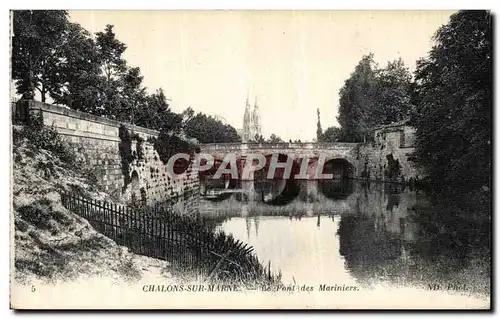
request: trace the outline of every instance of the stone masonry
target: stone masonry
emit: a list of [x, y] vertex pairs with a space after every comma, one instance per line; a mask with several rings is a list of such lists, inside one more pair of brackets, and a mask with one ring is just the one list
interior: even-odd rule
[[[160, 132], [141, 127], [108, 119], [63, 107], [43, 103], [36, 101], [20, 101], [16, 107], [16, 111], [13, 115], [15, 122], [22, 122], [22, 117], [28, 114], [42, 113], [44, 124], [52, 127], [68, 141], [73, 145], [74, 149], [94, 171], [99, 180], [100, 186], [109, 194], [123, 200], [129, 200], [134, 192], [137, 199], [141, 199], [145, 195], [147, 204], [166, 201], [171, 198], [183, 195], [184, 193], [199, 187], [198, 178], [198, 172], [192, 169], [192, 165], [182, 175], [174, 177], [168, 174], [166, 168], [152, 144], [147, 141], [149, 137], [158, 137]], [[119, 148], [120, 139], [119, 134], [119, 129], [122, 124], [132, 133], [137, 134], [145, 140], [142, 144], [144, 156], [141, 160], [135, 160], [129, 164], [131, 183], [124, 188], [125, 180], [122, 170]], [[137, 142], [133, 141], [132, 146], [132, 152], [137, 151]]]
[[388, 181], [387, 171], [389, 166], [388, 156], [392, 156], [392, 159], [399, 162], [400, 168], [400, 174], [392, 179], [393, 182], [407, 182], [411, 179], [415, 180], [421, 178], [422, 174], [411, 160], [411, 155], [414, 151], [415, 134], [415, 130], [404, 122], [400, 122], [378, 127], [373, 131], [374, 135], [374, 141], [372, 142], [359, 145], [359, 153], [357, 167], [358, 177], [362, 177], [363, 172], [368, 175], [369, 180]]

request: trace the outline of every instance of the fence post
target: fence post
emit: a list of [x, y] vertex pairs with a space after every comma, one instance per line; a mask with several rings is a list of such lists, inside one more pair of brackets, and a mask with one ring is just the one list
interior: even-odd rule
[[[125, 230], [127, 228], [122, 228], [120, 230], [122, 235], [122, 239], [125, 246], [126, 245], [128, 244], [128, 241]], [[118, 214], [120, 213], [117, 211], [116, 203], [110, 203], [110, 209], [112, 213], [118, 215], [118, 216], [122, 216], [122, 214]]]
[[85, 206], [86, 204], [84, 198], [82, 197], [84, 196], [80, 197], [80, 214], [85, 217], [86, 217], [86, 213]]
[[151, 221], [147, 216], [146, 214], [142, 215], [144, 216], [146, 227], [146, 231], [145, 233], [147, 245], [147, 252], [149, 256], [151, 253], [151, 242], [150, 238], [151, 230]]
[[[118, 209], [115, 203], [114, 208], [114, 213], [118, 215], [119, 216], [123, 216], [127, 214], [124, 214], [123, 209], [122, 207], [118, 206]], [[128, 236], [125, 236], [124, 240], [128, 242], [129, 241], [125, 238]], [[133, 242], [134, 241], [130, 242], [133, 243]], [[133, 249], [132, 247], [131, 249]]]
[[90, 207], [89, 202], [87, 199], [85, 202], [85, 212], [86, 216], [91, 216], [90, 211]]
[[113, 211], [110, 211], [108, 202], [104, 201], [103, 202], [103, 208], [106, 214], [110, 215], [112, 219], [111, 233], [112, 235], [113, 240], [117, 241], [116, 230], [116, 225], [114, 221], [113, 220], [115, 216], [114, 215], [112, 212]]
[[118, 224], [117, 219], [115, 215], [109, 208], [109, 203], [105, 201], [103, 203], [105, 213], [106, 212], [112, 216], [112, 236], [115, 241], [117, 240], [117, 230]]
[[169, 248], [168, 254], [169, 252], [169, 257], [172, 261], [173, 263], [173, 252], [175, 245], [174, 247], [173, 240], [173, 228], [172, 226], [173, 224], [171, 219], [169, 215], [168, 218], [168, 235], [167, 233]]
[[[103, 200], [101, 203], [101, 200], [98, 200], [97, 203], [98, 203], [97, 205], [99, 212], [99, 214], [95, 217], [100, 216], [100, 218], [102, 218], [107, 215], [103, 205], [104, 204]], [[106, 229], [106, 225], [107, 224], [103, 223], [98, 224], [101, 225], [104, 232]], [[106, 234], [107, 236], [109, 235], [107, 234]]]
[[139, 230], [137, 226], [136, 213], [136, 211], [133, 211], [131, 215], [132, 218], [131, 223], [131, 228], [133, 231], [133, 237], [131, 238], [132, 242], [132, 245], [136, 245], [137, 240], [138, 238], [138, 234]]
[[[148, 218], [147, 218], [149, 227], [148, 228], [148, 239], [149, 245], [148, 245], [150, 253], [150, 257], [152, 255], [154, 255], [154, 239], [153, 235], [154, 231], [154, 223], [152, 218], [150, 217]], [[147, 217], [147, 215], [145, 216]]]
[[160, 257], [160, 220], [155, 218], [155, 248], [156, 252], [155, 253], [157, 259], [159, 255]]
[[75, 210], [77, 211], [76, 213], [81, 216], [81, 214], [79, 210], [79, 201], [78, 194], [75, 194], [75, 203], [76, 201]]
[[89, 216], [93, 216], [95, 215], [94, 210], [93, 199], [91, 198], [89, 198]]
[[166, 239], [165, 240], [166, 227], [165, 220], [162, 219], [161, 228], [161, 253], [163, 258], [161, 259], [165, 259], [166, 258], [165, 254], [166, 246], [165, 247]]
[[113, 229], [114, 229], [112, 218], [112, 214], [106, 209], [106, 201], [103, 200], [102, 203], [101, 203], [103, 216], [109, 216], [109, 217], [111, 220], [110, 226], [105, 226], [108, 228], [108, 232], [107, 236], [114, 240], [116, 240], [115, 236], [114, 238], [114, 233]]
[[[139, 239], [140, 247], [139, 249], [142, 255], [143, 254], [145, 253], [145, 227], [143, 217], [143, 215], [136, 212], [138, 214], [139, 230]], [[128, 210], [128, 207], [126, 207], [126, 210]]]
[[102, 204], [100, 200], [96, 200], [96, 202], [97, 214], [94, 214], [94, 217], [99, 226], [104, 233], [105, 235], [109, 237], [109, 235], [107, 232], [108, 228], [107, 227], [106, 217], [106, 213], [104, 209], [102, 207], [101, 208]]

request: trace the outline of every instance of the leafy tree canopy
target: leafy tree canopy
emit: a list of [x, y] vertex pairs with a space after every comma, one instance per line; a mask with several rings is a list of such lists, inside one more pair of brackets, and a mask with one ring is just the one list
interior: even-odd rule
[[415, 78], [413, 101], [416, 109], [411, 118], [411, 124], [417, 128], [416, 150], [415, 154], [418, 162], [426, 171], [431, 182], [435, 184], [462, 184], [472, 188], [473, 184], [490, 186], [491, 180], [491, 157], [492, 125], [491, 121], [492, 99], [492, 15], [486, 11], [461, 11], [451, 16], [449, 22], [438, 30], [434, 38], [435, 44], [427, 57], [418, 62]]
[[200, 112], [195, 115], [193, 110], [189, 108], [182, 113], [185, 119], [184, 128], [185, 135], [196, 138], [201, 143], [219, 143], [240, 142], [241, 139], [235, 128], [230, 125], [222, 123], [221, 121]]
[[321, 136], [320, 140], [317, 141], [321, 142], [337, 142], [342, 141], [342, 130], [338, 127], [330, 127], [325, 130]]
[[346, 81], [340, 92], [338, 121], [341, 126], [343, 140], [350, 142], [360, 142], [372, 138], [371, 130], [377, 126], [407, 119], [412, 110], [411, 97], [411, 74], [401, 59], [389, 62], [385, 68], [380, 69], [374, 60], [374, 55], [370, 54], [362, 57], [351, 76]]

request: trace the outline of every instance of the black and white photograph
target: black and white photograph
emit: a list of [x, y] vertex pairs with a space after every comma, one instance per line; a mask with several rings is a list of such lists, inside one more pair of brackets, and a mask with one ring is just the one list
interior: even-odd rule
[[174, 309], [425, 310], [491, 310], [493, 225], [493, 13], [489, 10], [61, 10], [10, 10], [9, 32], [10, 118], [10, 309]]

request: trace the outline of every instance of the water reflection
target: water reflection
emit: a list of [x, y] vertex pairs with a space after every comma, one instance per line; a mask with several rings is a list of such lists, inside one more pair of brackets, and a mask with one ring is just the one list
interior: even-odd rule
[[305, 283], [354, 284], [368, 288], [381, 284], [428, 289], [430, 284], [454, 285], [467, 287], [465, 293], [477, 295], [490, 295], [490, 246], [491, 232], [490, 207], [486, 201], [476, 202], [470, 198], [457, 199], [449, 195], [428, 196], [423, 192], [393, 184], [364, 184], [349, 180], [324, 182], [308, 181], [253, 183], [242, 182], [234, 187], [235, 193], [226, 193], [215, 201], [199, 198], [200, 214], [208, 219], [213, 227], [220, 229], [253, 246], [258, 258], [266, 263], [270, 261], [274, 268], [281, 269], [284, 281]]
[[444, 286], [465, 287], [467, 293], [488, 295], [490, 288], [490, 242], [489, 219], [485, 218], [490, 212], [472, 208], [470, 200], [431, 202], [427, 196], [407, 190], [392, 189], [380, 188], [363, 188], [363, 196], [359, 197], [358, 211], [355, 215], [342, 216], [338, 232], [340, 240], [340, 252], [346, 261], [346, 266], [352, 275], [367, 284], [377, 283], [381, 281], [427, 288], [429, 284], [440, 284]]
[[354, 184], [353, 180], [346, 179], [348, 180], [323, 180], [317, 181], [318, 188], [325, 197], [331, 199], [337, 200], [346, 198], [353, 193], [353, 184]]

